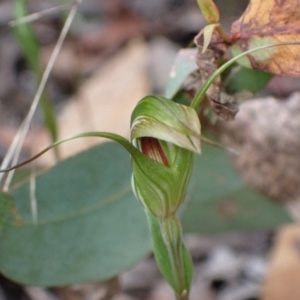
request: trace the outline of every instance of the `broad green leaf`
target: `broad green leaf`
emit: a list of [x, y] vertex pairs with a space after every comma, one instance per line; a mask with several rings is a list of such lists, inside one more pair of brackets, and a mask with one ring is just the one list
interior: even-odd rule
[[[2, 209], [2, 219], [8, 213], [8, 220], [13, 216], [14, 222], [1, 222], [5, 226], [0, 234], [0, 269], [3, 274], [21, 283], [47, 286], [62, 285], [103, 279], [111, 277], [126, 269], [138, 261], [150, 251], [151, 245], [146, 222], [142, 207], [133, 197], [129, 184], [131, 169], [127, 153], [115, 144], [106, 144], [89, 150], [65, 161], [37, 178], [38, 226], [32, 225], [28, 184], [13, 191], [15, 208], [11, 209], [11, 201], [7, 194], [0, 194], [0, 199], [6, 203]], [[187, 196], [188, 201], [183, 214], [183, 224], [186, 232], [194, 232], [209, 234], [230, 231], [272, 228], [291, 221], [283, 207], [266, 199], [257, 193], [246, 187], [232, 167], [222, 150], [204, 145], [203, 155], [195, 157], [195, 165], [192, 185]]]
[[205, 234], [213, 234], [231, 231], [252, 230], [270, 229], [292, 221], [283, 206], [270, 200], [251, 189], [245, 185], [231, 165], [223, 150], [211, 146], [203, 145], [203, 154], [200, 156], [195, 156], [194, 172], [192, 176], [192, 182], [190, 190], [187, 196], [188, 201], [185, 205], [185, 209], [182, 216], [183, 227], [186, 232], [191, 232]]
[[15, 211], [13, 208], [13, 204], [11, 196], [9, 194], [0, 192], [0, 234], [1, 236], [2, 229], [6, 226], [10, 226], [15, 218], [17, 221], [17, 216], [15, 215]]
[[231, 94], [237, 93], [237, 92], [245, 90], [255, 93], [259, 92], [269, 81], [273, 76], [272, 74], [264, 72], [260, 70], [251, 69], [240, 66], [238, 70], [233, 72], [229, 76], [226, 80], [226, 91]]
[[57, 286], [80, 282], [85, 282], [105, 279], [114, 276], [128, 268], [140, 260], [151, 251], [151, 244], [146, 221], [141, 205], [133, 196], [130, 185], [131, 167], [128, 155], [119, 145], [112, 143], [98, 146], [60, 163], [49, 171], [36, 178], [36, 193], [38, 216], [38, 226], [33, 225], [30, 207], [29, 186], [25, 185], [12, 191], [16, 211], [22, 217], [16, 225], [5, 226], [0, 237], [0, 270], [6, 276], [20, 283], [44, 286]]
[[165, 97], [171, 100], [176, 95], [189, 75], [198, 70], [198, 66], [196, 65], [195, 58], [197, 53], [197, 49], [181, 49], [178, 53], [176, 57], [172, 68], [169, 77], [168, 83], [166, 88]]

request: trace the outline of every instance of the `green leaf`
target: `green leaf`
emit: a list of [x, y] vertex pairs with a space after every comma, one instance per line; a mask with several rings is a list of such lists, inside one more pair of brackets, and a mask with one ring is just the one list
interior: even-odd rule
[[[28, 184], [13, 190], [14, 208], [9, 195], [0, 193], [0, 206], [2, 231], [0, 235], [0, 269], [3, 274], [21, 283], [45, 286], [53, 286], [104, 279], [111, 277], [128, 268], [150, 252], [151, 245], [142, 207], [134, 198], [131, 192], [129, 180], [131, 172], [128, 156], [118, 145], [109, 143], [89, 150], [65, 161], [37, 178], [37, 189], [36, 193], [38, 213], [38, 226], [32, 225]], [[284, 209], [281, 205], [271, 202], [257, 193], [246, 187], [232, 167], [222, 150], [209, 146], [203, 145], [203, 155], [195, 157], [195, 165], [192, 185], [187, 196], [188, 201], [183, 214], [183, 224], [186, 232], [209, 234], [235, 230], [247, 230], [272, 228], [291, 221]]]
[[191, 232], [205, 234], [213, 234], [231, 231], [252, 230], [271, 229], [285, 223], [291, 222], [291, 219], [283, 206], [266, 198], [245, 185], [230, 163], [223, 150], [209, 146], [203, 144], [203, 154], [200, 156], [195, 156], [194, 172], [192, 176], [192, 182], [191, 187], [187, 195], [188, 201], [185, 205], [185, 209], [182, 216], [183, 227], [186, 232]]
[[135, 199], [131, 191], [130, 182], [131, 170], [130, 161], [127, 153], [114, 143], [108, 143], [98, 146], [60, 163], [49, 171], [36, 178], [36, 193], [38, 217], [38, 226], [33, 225], [30, 208], [29, 185], [25, 185], [12, 191], [16, 210], [21, 218], [17, 224], [4, 227], [0, 239], [0, 270], [6, 276], [20, 283], [43, 286], [59, 286], [79, 282], [84, 282], [107, 279], [125, 270], [140, 260], [152, 250], [146, 221], [141, 205]]
[[[247, 68], [252, 68], [251, 63], [251, 62], [248, 56], [244, 55], [235, 61], [237, 62], [237, 63]], [[244, 53], [243, 49], [236, 43], [232, 45], [231, 48], [230, 47], [233, 57], [240, 56]]]
[[183, 90], [181, 90], [176, 93], [176, 94], [172, 99], [173, 102], [177, 103], [187, 106], [191, 105], [190, 104], [190, 100], [186, 94]]
[[198, 66], [196, 65], [195, 58], [197, 53], [197, 49], [181, 49], [178, 53], [176, 57], [172, 68], [169, 77], [168, 83], [166, 88], [165, 97], [171, 100], [176, 95], [189, 75], [198, 70]]
[[[16, 36], [19, 42], [21, 48], [25, 56], [28, 61], [30, 66], [34, 71], [35, 73], [39, 74], [41, 70], [39, 63], [39, 44], [29, 23], [25, 23], [27, 24], [22, 24], [15, 27], [14, 30]], [[28, 1], [22, 0], [14, 0], [14, 14], [16, 19], [22, 18], [27, 15], [26, 5]]]
[[225, 87], [226, 85], [226, 90], [229, 94], [233, 94], [245, 90], [249, 91], [253, 93], [257, 93], [258, 92], [265, 87], [265, 86], [273, 76], [272, 74], [259, 70], [251, 69], [239, 66], [238, 70], [231, 73], [227, 79], [226, 77]]
[[11, 196], [9, 194], [0, 192], [0, 235], [2, 231], [2, 229], [6, 226], [7, 226], [11, 225], [14, 219], [14, 216], [15, 212], [13, 208], [13, 204]]

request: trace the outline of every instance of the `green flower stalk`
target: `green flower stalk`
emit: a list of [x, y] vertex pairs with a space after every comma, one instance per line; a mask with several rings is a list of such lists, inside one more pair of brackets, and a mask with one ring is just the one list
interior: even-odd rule
[[161, 229], [163, 238], [167, 248], [173, 275], [174, 279], [175, 289], [174, 289], [178, 299], [187, 299], [189, 291], [191, 286], [192, 272], [192, 263], [190, 257], [186, 255], [188, 253], [182, 241], [182, 229], [180, 221], [176, 215], [172, 215], [167, 218], [161, 220]]
[[182, 231], [180, 222], [176, 215], [177, 210], [184, 200], [192, 171], [193, 161], [193, 152], [200, 153], [200, 137], [201, 133], [200, 124], [196, 111], [192, 108], [175, 103], [163, 98], [150, 96], [141, 100], [132, 113], [131, 124], [131, 141], [146, 157], [152, 159], [146, 164], [141, 164], [136, 158], [132, 159], [133, 170], [132, 181], [132, 187], [136, 196], [145, 208], [150, 226], [155, 256], [161, 271], [166, 279], [174, 289], [177, 299], [187, 299], [192, 281], [192, 265], [190, 256], [182, 240]]

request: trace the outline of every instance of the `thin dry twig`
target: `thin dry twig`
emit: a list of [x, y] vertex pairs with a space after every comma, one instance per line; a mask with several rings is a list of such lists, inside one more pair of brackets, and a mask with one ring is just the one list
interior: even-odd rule
[[18, 26], [35, 21], [54, 12], [69, 8], [74, 4], [72, 3], [68, 3], [64, 4], [47, 9], [34, 13], [28, 15], [19, 19], [10, 21], [7, 25], [10, 27], [14, 27]]
[[[31, 122], [34, 114], [36, 110], [48, 79], [62, 46], [65, 39], [78, 9], [78, 7], [82, 0], [78, 0], [74, 2], [72, 7], [68, 15], [64, 25], [46, 68], [44, 72], [40, 83], [38, 89], [36, 93], [29, 111], [13, 141], [2, 163], [0, 168], [3, 169], [7, 168], [9, 165], [13, 165], [17, 163], [24, 141], [30, 127]], [[14, 170], [8, 174], [3, 186], [3, 191], [8, 191], [12, 178], [14, 174]], [[0, 185], [2, 182], [5, 174], [0, 174]]]

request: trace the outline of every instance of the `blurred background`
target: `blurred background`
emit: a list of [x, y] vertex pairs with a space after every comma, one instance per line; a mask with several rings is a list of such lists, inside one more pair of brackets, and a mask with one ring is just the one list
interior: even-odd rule
[[[114, 132], [128, 137], [130, 114], [136, 103], [143, 97], [149, 94], [163, 95], [168, 81], [170, 70], [179, 49], [191, 46], [194, 37], [206, 25], [195, 0], [83, 0], [47, 83], [46, 92], [57, 119], [58, 138], [81, 132], [97, 130]], [[237, 229], [211, 235], [187, 234], [186, 241], [195, 262], [195, 277], [191, 300], [271, 300], [300, 299], [300, 235], [298, 226], [290, 225], [278, 229], [250, 230], [241, 232]], [[300, 153], [299, 122], [300, 107], [299, 80], [274, 76], [265, 88], [250, 100], [242, 104], [236, 121], [229, 123], [218, 121], [213, 130], [223, 143], [238, 150], [242, 155], [229, 158], [245, 182], [261, 194], [277, 201], [297, 219], [297, 201], [299, 197]], [[4, 158], [10, 144], [29, 109], [38, 86], [37, 76], [33, 71], [9, 22], [15, 19], [12, 0], [0, 0], [0, 160]], [[77, 300], [99, 300], [103, 299], [126, 300], [149, 300], [174, 299], [171, 290], [161, 277], [152, 257], [148, 257], [134, 268], [123, 274], [118, 278], [103, 282], [48, 289], [29, 286], [23, 286], [0, 277], [0, 300], [52, 300], [56, 299]], [[72, 5], [72, 1], [52, 0], [27, 0], [28, 14], [35, 13], [58, 7], [31, 23], [39, 45], [36, 59], [43, 70], [47, 64]], [[21, 154], [21, 159], [26, 159], [52, 142], [45, 127], [42, 109], [38, 109], [35, 115]], [[238, 18], [245, 9], [249, 0], [215, 0], [221, 12], [223, 26], [228, 32], [232, 22]], [[70, 145], [66, 144], [60, 148], [61, 157], [65, 158], [94, 145], [95, 141], [89, 140]], [[54, 153], [43, 156], [38, 163], [41, 167], [49, 167], [55, 163]], [[223, 208], [226, 214], [235, 213], [235, 207], [228, 202]]]

